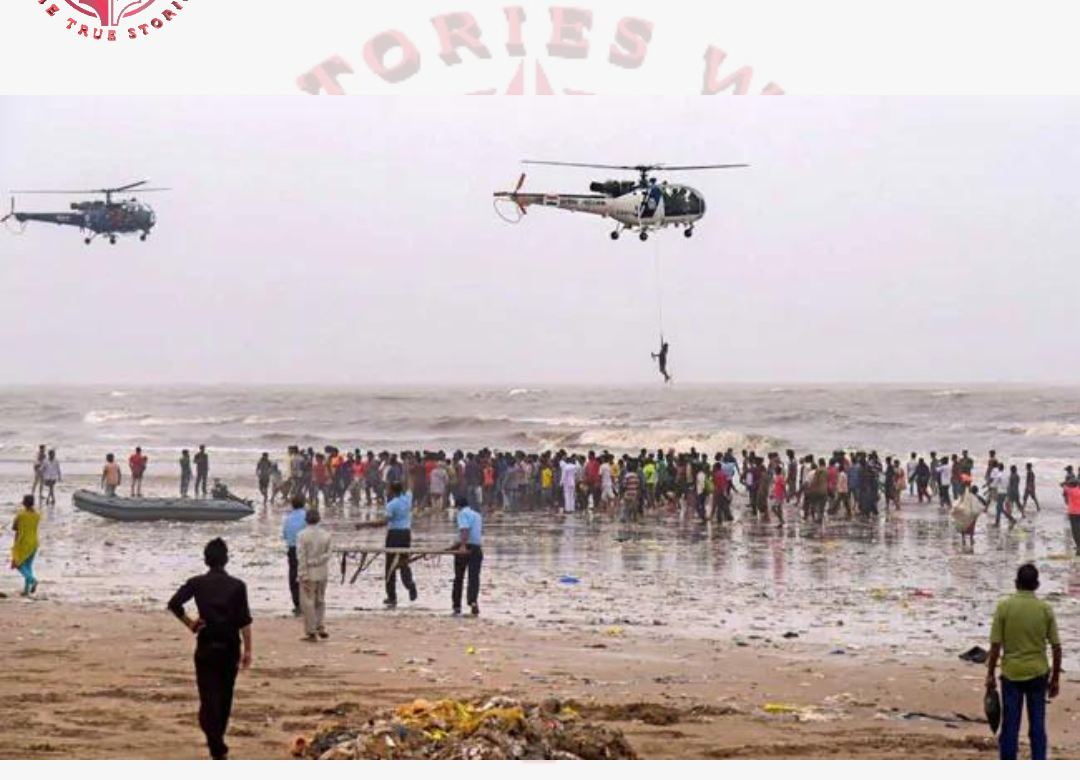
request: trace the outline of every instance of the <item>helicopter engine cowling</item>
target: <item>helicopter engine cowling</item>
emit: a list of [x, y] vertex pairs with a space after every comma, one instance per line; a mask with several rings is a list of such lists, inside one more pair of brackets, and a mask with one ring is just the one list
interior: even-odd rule
[[590, 185], [590, 191], [606, 195], [612, 197], [619, 197], [633, 190], [635, 186], [635, 182], [612, 180], [607, 180], [602, 182], [592, 182]]

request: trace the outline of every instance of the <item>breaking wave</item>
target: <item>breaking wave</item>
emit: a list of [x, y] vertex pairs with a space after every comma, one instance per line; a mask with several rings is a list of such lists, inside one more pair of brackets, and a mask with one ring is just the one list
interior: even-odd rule
[[298, 422], [298, 418], [294, 417], [266, 417], [258, 415], [250, 415], [242, 419], [240, 424], [253, 426], [266, 425], [275, 425], [293, 422]]
[[1022, 435], [1030, 437], [1035, 437], [1039, 436], [1069, 438], [1080, 437], [1080, 423], [1067, 423], [1045, 422], [1026, 427], [1022, 431]]
[[629, 452], [644, 449], [652, 451], [673, 449], [680, 453], [694, 448], [705, 453], [721, 452], [730, 449], [736, 452], [746, 449], [761, 452], [780, 447], [781, 441], [769, 437], [733, 431], [718, 431], [710, 433], [697, 433], [681, 430], [654, 428], [595, 428], [572, 431], [527, 432], [527, 436], [543, 449], [567, 449], [602, 448], [620, 452]]
[[83, 420], [86, 424], [96, 425], [133, 420], [140, 420], [149, 417], [145, 414], [125, 411], [92, 410], [84, 415]]
[[968, 396], [969, 392], [965, 390], [952, 388], [954, 389], [942, 389], [932, 391], [928, 394], [932, 397], [943, 398], [962, 398]]

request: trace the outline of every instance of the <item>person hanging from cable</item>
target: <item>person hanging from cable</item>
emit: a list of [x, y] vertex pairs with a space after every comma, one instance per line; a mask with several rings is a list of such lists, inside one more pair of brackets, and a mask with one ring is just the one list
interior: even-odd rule
[[671, 382], [671, 377], [667, 371], [667, 358], [669, 349], [669, 345], [664, 339], [662, 333], [660, 339], [661, 346], [658, 353], [650, 353], [653, 359], [658, 361], [660, 373], [662, 374], [666, 383]]

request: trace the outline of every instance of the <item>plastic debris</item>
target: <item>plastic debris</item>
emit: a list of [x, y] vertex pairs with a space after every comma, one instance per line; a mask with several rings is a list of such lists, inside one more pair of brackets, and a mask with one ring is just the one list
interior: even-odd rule
[[606, 629], [605, 632], [608, 635], [614, 637], [620, 637], [625, 634], [623, 627], [613, 626]]
[[471, 655], [477, 655], [477, 649], [474, 645], [470, 645], [465, 648], [465, 653]]
[[777, 703], [766, 703], [762, 708], [765, 713], [772, 714], [793, 714], [799, 711], [801, 708], [797, 705]]
[[580, 584], [580, 579], [577, 577], [569, 575], [564, 575], [559, 578], [559, 584], [570, 585]]
[[619, 730], [588, 722], [578, 711], [556, 699], [548, 699], [537, 705], [528, 705], [503, 697], [497, 697], [482, 703], [448, 699], [432, 702], [421, 699], [375, 717], [359, 725], [330, 724], [322, 726], [308, 742], [302, 755], [308, 758], [331, 759], [522, 759], [541, 760], [564, 759], [634, 759], [636, 755]]
[[822, 722], [836, 719], [836, 714], [827, 712], [818, 707], [779, 703], [767, 703], [761, 707], [765, 713], [772, 715], [792, 715], [797, 722]]

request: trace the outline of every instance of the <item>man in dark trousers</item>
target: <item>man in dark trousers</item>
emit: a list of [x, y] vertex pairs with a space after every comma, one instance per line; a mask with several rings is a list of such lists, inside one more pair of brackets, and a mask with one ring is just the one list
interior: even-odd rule
[[205, 498], [208, 492], [207, 487], [209, 468], [209, 460], [205, 445], [200, 445], [198, 451], [194, 457], [194, 462], [196, 471], [195, 490], [194, 490], [196, 497], [201, 495]]
[[300, 532], [307, 527], [306, 517], [305, 500], [300, 494], [294, 494], [291, 500], [291, 510], [286, 516], [283, 523], [283, 538], [287, 548], [288, 584], [293, 607], [293, 613], [295, 617], [301, 615], [300, 602], [300, 588], [298, 578], [297, 538]]
[[483, 559], [482, 544], [482, 516], [469, 506], [469, 499], [464, 495], [458, 495], [455, 504], [458, 510], [457, 519], [459, 537], [453, 549], [466, 551], [468, 555], [454, 555], [454, 580], [452, 588], [452, 600], [453, 612], [455, 616], [461, 615], [462, 605], [462, 593], [465, 576], [468, 571], [467, 603], [473, 616], [479, 616], [478, 600], [480, 587], [480, 573]]
[[[228, 749], [224, 739], [231, 711], [235, 682], [239, 669], [249, 669], [252, 658], [252, 624], [245, 583], [227, 574], [228, 550], [225, 542], [219, 537], [206, 544], [203, 559], [210, 570], [205, 574], [189, 579], [168, 602], [168, 609], [197, 636], [194, 659], [200, 700], [199, 723], [205, 735], [212, 759], [227, 759]], [[195, 600], [199, 616], [194, 620], [185, 613], [184, 605], [191, 599]]]
[[[999, 741], [1000, 759], [1017, 759], [1021, 716], [1026, 703], [1032, 759], [1047, 759], [1048, 748], [1045, 722], [1047, 698], [1054, 699], [1059, 694], [1062, 663], [1062, 649], [1055, 616], [1051, 606], [1035, 596], [1039, 586], [1039, 572], [1031, 563], [1020, 566], [1016, 576], [1016, 593], [998, 604], [993, 618], [986, 684], [987, 689], [996, 689], [995, 672], [1000, 658], [1002, 691], [1003, 719]], [[1047, 660], [1046, 651], [1048, 644], [1052, 652], [1052, 665]]]
[[[412, 492], [405, 492], [401, 481], [392, 481], [389, 488], [384, 514], [387, 532], [385, 546], [389, 549], [406, 549], [411, 547]], [[386, 599], [383, 604], [390, 610], [397, 606], [396, 580], [399, 573], [403, 584], [409, 593], [410, 601], [415, 601], [418, 597], [418, 592], [407, 560], [399, 560], [399, 556], [389, 554], [385, 556], [386, 565], [385, 574]], [[382, 526], [381, 522], [374, 521], [356, 524], [357, 529]]]

